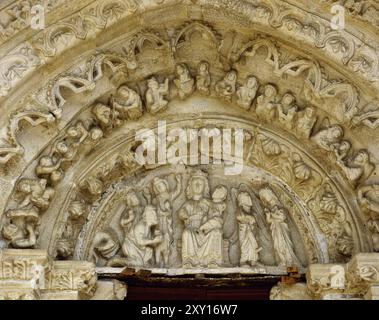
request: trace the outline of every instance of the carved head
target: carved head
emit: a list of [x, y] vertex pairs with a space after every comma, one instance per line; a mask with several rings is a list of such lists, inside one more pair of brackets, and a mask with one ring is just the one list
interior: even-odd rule
[[282, 105], [286, 106], [290, 106], [295, 102], [295, 98], [292, 94], [288, 93], [286, 93], [283, 97], [281, 103], [282, 101]]
[[227, 188], [223, 185], [220, 185], [216, 187], [212, 195], [212, 198], [213, 202], [218, 203], [225, 201], [227, 197], [228, 192]]
[[99, 128], [94, 128], [92, 129], [91, 129], [90, 133], [90, 137], [92, 141], [97, 141], [103, 137], [103, 131]]
[[93, 113], [99, 121], [105, 124], [107, 124], [110, 122], [111, 118], [111, 109], [107, 106], [103, 104], [99, 103], [95, 105], [92, 111], [93, 111]]
[[133, 190], [130, 190], [126, 195], [126, 203], [128, 207], [136, 207], [140, 205], [140, 203], [139, 199], [136, 194]]
[[359, 150], [357, 154], [354, 159], [354, 163], [360, 165], [362, 165], [370, 162], [370, 157], [369, 153], [365, 150]]
[[189, 199], [193, 199], [198, 200], [204, 197], [208, 197], [209, 193], [209, 185], [207, 175], [203, 172], [199, 170], [193, 174], [192, 174], [190, 179], [189, 180], [188, 185], [186, 190], [187, 198]]
[[341, 127], [338, 125], [334, 125], [330, 127], [329, 126], [328, 134], [331, 139], [333, 139], [337, 140], [342, 138], [344, 133], [342, 127]]
[[305, 114], [308, 118], [312, 118], [313, 117], [315, 113], [315, 109], [311, 107], [307, 107], [305, 110]]
[[249, 193], [245, 191], [241, 192], [240, 192], [237, 197], [238, 205], [240, 207], [246, 212], [250, 212], [252, 207], [252, 201], [251, 197]]
[[257, 87], [258, 83], [257, 78], [253, 76], [251, 76], [246, 79], [246, 87], [252, 89]]
[[147, 82], [148, 87], [153, 90], [157, 90], [159, 88], [159, 84], [155, 77], [151, 77], [153, 78], [150, 78]]
[[157, 195], [168, 192], [169, 190], [169, 185], [167, 181], [158, 177], [155, 177], [153, 180], [153, 190], [156, 195]]
[[59, 141], [56, 146], [56, 150], [61, 154], [64, 154], [68, 152], [69, 150], [69, 148], [67, 144], [63, 141]]
[[228, 82], [236, 82], [237, 78], [237, 72], [234, 70], [229, 71], [226, 75], [225, 78]]
[[84, 216], [87, 211], [88, 208], [86, 203], [82, 200], [75, 200], [77, 201], [73, 201], [68, 208], [68, 213], [69, 211], [70, 217], [74, 220], [76, 220], [83, 216]]
[[209, 68], [209, 66], [208, 62], [204, 61], [203, 61], [201, 62], [200, 63], [198, 68], [198, 72], [200, 73], [204, 73], [208, 72]]
[[76, 138], [80, 136], [80, 131], [76, 126], [72, 126], [67, 129], [67, 135], [72, 138]]
[[31, 192], [32, 190], [32, 184], [34, 184], [32, 180], [24, 178], [25, 179], [21, 179], [17, 186], [17, 191], [27, 194]]
[[53, 163], [52, 159], [48, 156], [45, 156], [41, 157], [39, 161], [39, 165], [45, 167], [54, 165], [53, 164]]
[[120, 86], [117, 91], [117, 94], [122, 97], [126, 99], [128, 99], [131, 92], [131, 89], [129, 88], [125, 85], [121, 86]]
[[143, 221], [150, 227], [157, 225], [158, 223], [157, 213], [155, 207], [150, 205], [149, 205], [147, 206], [146, 206], [143, 212], [142, 217]]
[[266, 97], [275, 97], [277, 95], [277, 91], [275, 87], [273, 85], [269, 84], [265, 86], [264, 93]]
[[176, 71], [177, 75], [180, 75], [178, 76], [188, 73], [188, 71], [187, 67], [183, 64], [177, 64], [176, 67]]

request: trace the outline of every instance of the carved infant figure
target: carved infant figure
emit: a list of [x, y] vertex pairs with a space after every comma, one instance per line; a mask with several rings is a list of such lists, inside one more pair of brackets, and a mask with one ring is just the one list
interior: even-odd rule
[[201, 61], [198, 67], [198, 72], [196, 78], [196, 89], [201, 93], [207, 95], [209, 95], [210, 92], [211, 78], [209, 70], [209, 66], [208, 62], [204, 61]]
[[232, 96], [234, 95], [236, 91], [237, 73], [235, 70], [231, 70], [225, 75], [223, 79], [216, 83], [215, 90], [217, 95], [227, 100], [227, 101], [231, 101], [232, 100]]
[[168, 101], [163, 98], [168, 95], [169, 91], [169, 81], [170, 80], [166, 79], [164, 84], [159, 84], [156, 78], [154, 77], [153, 77], [148, 80], [147, 85], [148, 85], [148, 89], [146, 93], [146, 104], [149, 111], [150, 112], [154, 114], [162, 110], [168, 105]]
[[249, 110], [258, 90], [258, 82], [255, 76], [249, 76], [246, 80], [244, 85], [238, 88], [237, 93], [237, 104], [242, 108], [246, 110]]
[[194, 89], [194, 80], [191, 76], [187, 66], [184, 64], [178, 64], [176, 67], [176, 72], [177, 78], [173, 80], [178, 90], [179, 98], [183, 99], [189, 96], [193, 93]]

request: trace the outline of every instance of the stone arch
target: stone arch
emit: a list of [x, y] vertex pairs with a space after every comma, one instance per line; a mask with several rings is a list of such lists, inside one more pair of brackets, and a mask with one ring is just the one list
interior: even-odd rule
[[[0, 90], [4, 113], [0, 116], [4, 143], [0, 148], [0, 160], [3, 184], [0, 202], [2, 241], [5, 247], [45, 249], [56, 259], [92, 260], [94, 234], [98, 231], [105, 232], [96, 222], [95, 216], [104, 217], [101, 226], [116, 225], [101, 208], [108, 205], [108, 195], [137, 177], [159, 172], [159, 168], [140, 167], [138, 172], [128, 171], [121, 150], [133, 155], [132, 136], [140, 128], [156, 128], [157, 121], [166, 120], [169, 127], [200, 128], [214, 125], [218, 128], [243, 127], [250, 137], [246, 142], [242, 160], [246, 165], [246, 175], [241, 178], [262, 210], [284, 210], [291, 233], [297, 239], [294, 251], [298, 255], [306, 255], [301, 267], [314, 263], [345, 263], [356, 253], [378, 251], [378, 235], [377, 144], [378, 108], [376, 99], [378, 58], [373, 45], [378, 40], [371, 25], [367, 35], [372, 43], [358, 35], [360, 22], [354, 18], [344, 31], [332, 31], [328, 25], [326, 5], [317, 4], [323, 14], [318, 16], [305, 10], [305, 0], [297, 8], [285, 1], [243, 1], [233, 4], [228, 1], [171, 1], [138, 3], [131, 1], [94, 1], [76, 13], [57, 7], [63, 22], [49, 25], [41, 32], [20, 30], [2, 43], [7, 53], [2, 59]], [[274, 206], [259, 196], [259, 192], [266, 187], [272, 189]], [[228, 191], [238, 187], [237, 180], [214, 179], [221, 184], [228, 184]], [[196, 166], [187, 166], [183, 172], [188, 180]], [[174, 217], [180, 209], [179, 202], [170, 202]], [[23, 38], [24, 43], [11, 48], [12, 38]], [[279, 263], [270, 244], [271, 252], [272, 267]], [[122, 238], [122, 229], [118, 227], [112, 238]], [[228, 211], [236, 209], [228, 197]], [[165, 16], [168, 11], [177, 13], [176, 18]], [[202, 74], [199, 67], [204, 61], [206, 68]], [[236, 262], [229, 267], [239, 267], [238, 258]], [[75, 211], [69, 208], [76, 201]], [[197, 32], [201, 37], [192, 37]]]

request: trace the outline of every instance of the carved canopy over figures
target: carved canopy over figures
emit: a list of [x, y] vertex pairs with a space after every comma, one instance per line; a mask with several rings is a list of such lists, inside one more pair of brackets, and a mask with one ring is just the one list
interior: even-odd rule
[[[57, 260], [89, 260], [99, 267], [137, 267], [172, 272], [225, 272], [283, 274], [287, 267], [296, 266], [303, 272], [310, 264], [347, 263], [356, 253], [379, 251], [379, 182], [377, 178], [379, 107], [377, 100], [379, 59], [374, 47], [379, 41], [373, 12], [379, 8], [342, 1], [352, 20], [345, 31], [338, 33], [330, 29], [328, 19], [328, 1], [316, 1], [321, 14], [311, 13], [301, 0], [296, 7], [285, 1], [175, 1], [104, 0], [92, 2], [82, 8], [75, 4], [75, 9], [67, 19], [30, 35], [21, 46], [11, 48], [12, 35], [22, 35], [23, 27], [17, 22], [21, 15], [9, 15], [12, 8], [0, 12], [0, 42], [7, 54], [1, 58], [0, 82], [2, 137], [0, 148], [1, 181], [0, 210], [0, 247], [23, 249], [44, 249]], [[165, 121], [169, 130], [231, 132], [230, 149], [236, 150], [236, 129], [243, 129], [243, 153], [237, 160], [244, 165], [240, 174], [228, 176], [223, 170], [234, 160], [222, 158], [215, 149], [217, 133], [208, 147], [199, 143], [196, 153], [199, 159], [210, 151], [210, 163], [193, 163], [174, 152], [170, 157], [178, 159], [177, 163], [136, 163], [136, 151], [141, 144], [134, 138], [139, 129], [151, 129], [155, 138], [159, 135], [159, 121]], [[370, 22], [365, 39], [361, 39], [357, 28], [363, 21]], [[51, 1], [50, 11], [59, 10], [60, 5], [71, 1]], [[193, 137], [189, 133], [184, 148], [189, 150]], [[177, 141], [167, 141], [167, 148], [174, 148]]]

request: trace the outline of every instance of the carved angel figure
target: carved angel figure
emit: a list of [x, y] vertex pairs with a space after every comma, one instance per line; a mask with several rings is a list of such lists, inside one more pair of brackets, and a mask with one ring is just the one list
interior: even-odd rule
[[291, 239], [290, 233], [286, 219], [286, 211], [283, 207], [275, 206], [270, 210], [266, 208], [265, 210], [266, 216], [267, 221], [270, 226], [272, 238], [273, 240], [276, 260], [280, 266], [302, 266], [296, 255], [294, 251], [294, 247], [293, 243]]
[[249, 76], [246, 80], [244, 85], [238, 88], [237, 93], [237, 104], [242, 108], [246, 110], [249, 110], [258, 90], [258, 82], [255, 76]]
[[237, 199], [238, 211], [237, 218], [239, 234], [239, 240], [241, 253], [240, 260], [240, 267], [250, 267], [258, 264], [259, 258], [259, 253], [262, 249], [258, 244], [254, 233], [254, 229], [256, 224], [256, 220], [253, 214], [252, 207], [252, 200], [248, 192], [243, 191], [238, 193]]
[[268, 121], [273, 120], [276, 116], [278, 103], [277, 105], [277, 90], [273, 85], [269, 84], [265, 86], [264, 90], [264, 94], [258, 97], [257, 100], [256, 115], [257, 113], [258, 118], [260, 118]]
[[231, 70], [225, 75], [223, 79], [217, 82], [215, 88], [216, 94], [221, 97], [222, 97], [228, 101], [232, 101], [232, 96], [234, 95], [236, 91], [237, 73], [235, 70]]
[[295, 124], [298, 107], [295, 103], [296, 101], [295, 97], [291, 94], [290, 93], [286, 93], [282, 98], [281, 102], [278, 106], [278, 121], [281, 126], [290, 130], [294, 128]]
[[119, 112], [120, 118], [125, 119], [137, 119], [141, 117], [143, 113], [142, 101], [138, 93], [131, 89], [125, 85], [121, 85], [117, 90], [116, 94], [111, 101], [113, 108]]
[[209, 70], [209, 66], [208, 62], [204, 61], [201, 61], [198, 67], [198, 72], [196, 78], [196, 89], [201, 93], [207, 95], [209, 95], [210, 92], [211, 78]]
[[168, 95], [169, 91], [169, 81], [170, 80], [166, 79], [164, 84], [159, 84], [156, 78], [154, 77], [153, 77], [148, 80], [147, 85], [148, 85], [148, 89], [146, 93], [146, 102], [148, 110], [153, 113], [156, 113], [162, 110], [167, 106], [168, 102], [168, 101], [163, 98], [167, 95]]
[[153, 228], [158, 225], [158, 220], [156, 211], [154, 207], [150, 205], [145, 207], [142, 215], [142, 219], [126, 234], [122, 247], [122, 251], [125, 257], [127, 257], [128, 265], [137, 267], [148, 266], [152, 264], [154, 255], [154, 249], [158, 244], [162, 242], [162, 236], [154, 234]]
[[310, 107], [307, 107], [307, 108], [303, 110], [298, 112], [297, 115], [296, 128], [298, 133], [303, 136], [303, 137], [308, 139], [311, 136], [312, 130], [317, 120], [316, 112], [314, 108]]
[[187, 66], [184, 64], [178, 64], [176, 67], [176, 72], [177, 78], [173, 80], [178, 90], [179, 98], [183, 99], [187, 97], [193, 93], [194, 89], [194, 80], [191, 76]]

